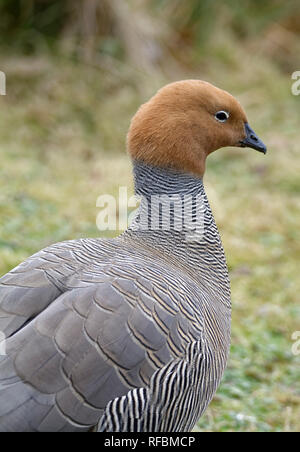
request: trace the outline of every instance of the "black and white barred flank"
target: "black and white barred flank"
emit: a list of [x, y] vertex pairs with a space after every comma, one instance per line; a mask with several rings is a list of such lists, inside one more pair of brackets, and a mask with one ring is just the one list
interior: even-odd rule
[[[128, 392], [125, 396], [110, 401], [98, 425], [98, 431], [103, 432], [187, 432], [191, 430], [209, 403], [220, 381], [214, 380], [207, 382], [210, 372], [209, 356], [203, 353], [203, 341], [190, 344], [187, 348], [187, 353], [184, 359], [178, 359], [171, 362], [153, 374], [148, 388], [137, 388]], [[225, 356], [219, 361], [217, 356], [216, 364], [223, 368]]]

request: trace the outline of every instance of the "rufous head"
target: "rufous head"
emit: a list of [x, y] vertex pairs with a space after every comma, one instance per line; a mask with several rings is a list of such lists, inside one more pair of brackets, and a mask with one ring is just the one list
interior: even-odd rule
[[238, 101], [231, 95], [207, 82], [196, 80], [184, 80], [167, 85], [161, 89], [146, 103], [141, 106], [132, 120], [127, 139], [128, 152], [133, 159], [154, 166], [174, 169], [195, 174], [202, 177], [204, 173], [206, 159], [209, 154], [220, 148], [228, 146], [251, 147], [265, 153], [266, 147], [249, 126], [245, 112]]

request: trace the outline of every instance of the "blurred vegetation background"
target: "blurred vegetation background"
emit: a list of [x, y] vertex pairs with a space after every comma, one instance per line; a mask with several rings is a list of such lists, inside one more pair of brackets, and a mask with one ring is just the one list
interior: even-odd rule
[[300, 330], [299, 277], [300, 168], [299, 141], [300, 98], [291, 94], [291, 74], [300, 68], [300, 5], [298, 0], [247, 0], [240, 2], [233, 0], [214, 1], [206, 0], [0, 0], [0, 68], [7, 76], [7, 95], [0, 98], [0, 275], [4, 274], [30, 255], [53, 242], [80, 237], [98, 237], [100, 233], [96, 227], [96, 198], [103, 193], [117, 194], [119, 185], [131, 185], [130, 163], [125, 153], [125, 138], [130, 119], [139, 105], [165, 83], [184, 78], [201, 78], [229, 91], [240, 100], [247, 112], [250, 123], [267, 145], [269, 151], [266, 157], [250, 150], [226, 149], [211, 155], [205, 179], [208, 193], [222, 235], [232, 281], [233, 323], [232, 352], [226, 375], [214, 401], [198, 424], [198, 431], [300, 431], [300, 359], [292, 354], [292, 332]]

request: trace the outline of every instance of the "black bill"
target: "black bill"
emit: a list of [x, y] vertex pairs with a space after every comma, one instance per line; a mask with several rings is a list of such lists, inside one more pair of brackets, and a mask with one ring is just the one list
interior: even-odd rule
[[246, 136], [244, 140], [240, 141], [241, 145], [241, 147], [249, 147], [254, 149], [265, 154], [266, 154], [267, 150], [266, 146], [265, 145], [258, 137], [248, 123], [245, 123], [245, 126]]

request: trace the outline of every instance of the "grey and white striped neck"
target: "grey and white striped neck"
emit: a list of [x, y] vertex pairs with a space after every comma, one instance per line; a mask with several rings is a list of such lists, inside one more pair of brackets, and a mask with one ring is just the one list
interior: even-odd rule
[[213, 280], [215, 287], [223, 293], [225, 298], [229, 298], [230, 290], [226, 261], [222, 245], [216, 224], [204, 189], [203, 180], [193, 175], [170, 169], [155, 167], [134, 161], [134, 168], [135, 192], [141, 199], [140, 207], [136, 216], [127, 231], [123, 234], [123, 238], [152, 247], [166, 255], [169, 261], [177, 261], [184, 268], [203, 279], [209, 273], [214, 276]]
[[203, 180], [193, 175], [175, 170], [170, 168], [162, 168], [148, 165], [138, 161], [133, 161], [133, 169], [136, 194], [144, 196], [150, 196], [158, 194], [165, 194], [170, 195], [174, 194], [187, 195], [192, 195], [203, 194]]

